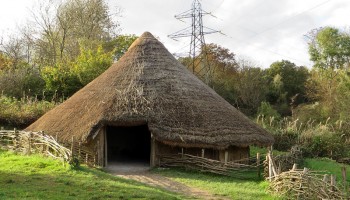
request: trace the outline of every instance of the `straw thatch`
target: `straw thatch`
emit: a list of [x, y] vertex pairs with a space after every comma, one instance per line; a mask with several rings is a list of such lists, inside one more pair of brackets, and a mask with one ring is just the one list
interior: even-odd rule
[[151, 133], [156, 140], [169, 145], [185, 147], [194, 147], [224, 149], [231, 145], [240, 146], [258, 145], [263, 146], [272, 145], [273, 137], [242, 114], [180, 64], [152, 34], [146, 32], [134, 42], [124, 56], [101, 75], [87, 85], [63, 103], [47, 113], [26, 129], [36, 131], [42, 130], [49, 134], [58, 134], [59, 139], [68, 140], [73, 136], [87, 142], [94, 138], [100, 128], [107, 125], [124, 126], [147, 124]]

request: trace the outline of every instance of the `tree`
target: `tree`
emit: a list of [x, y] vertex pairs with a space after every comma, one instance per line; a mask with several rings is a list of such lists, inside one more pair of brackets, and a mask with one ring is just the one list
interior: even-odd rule
[[130, 46], [138, 37], [135, 35], [118, 35], [113, 39], [104, 43], [103, 46], [103, 48], [107, 51], [114, 51], [114, 60], [119, 60], [122, 55], [124, 55]]
[[263, 100], [264, 102], [266, 98], [267, 86], [267, 82], [264, 77], [264, 71], [257, 67], [251, 66], [244, 64], [244, 67], [240, 68], [235, 87], [235, 89], [237, 92], [237, 107], [246, 114], [250, 116], [254, 116], [257, 112], [260, 105]]
[[46, 91], [48, 91], [50, 96], [64, 97], [62, 96], [69, 97], [88, 83], [90, 82], [102, 73], [112, 64], [114, 52], [104, 52], [104, 51], [101, 45], [95, 49], [83, 48], [80, 50], [80, 54], [77, 59], [71, 62], [67, 63], [59, 63], [55, 66], [50, 66], [44, 67], [41, 74], [46, 84]]
[[306, 94], [306, 90], [305, 85], [307, 81], [309, 76], [309, 72], [307, 68], [302, 66], [298, 67], [293, 63], [287, 60], [273, 62], [267, 70], [266, 68], [266, 78], [268, 82], [269, 88], [267, 95], [267, 101], [272, 105], [279, 111], [282, 116], [291, 115], [291, 106], [295, 107], [298, 105], [307, 101]]
[[310, 58], [314, 63], [314, 67], [324, 69], [330, 68], [333, 69], [340, 69], [349, 67], [350, 55], [350, 36], [348, 33], [342, 32], [339, 29], [331, 27], [326, 27], [314, 30], [309, 33], [310, 42], [309, 43], [309, 50]]
[[117, 34], [119, 24], [113, 19], [107, 4], [102, 0], [72, 0], [57, 4], [52, 4], [50, 3], [41, 5], [39, 11], [33, 11], [33, 16], [35, 23], [39, 28], [38, 32], [39, 38], [36, 39], [36, 49], [35, 47], [37, 61], [42, 66], [48, 65], [51, 66], [55, 66], [56, 64], [73, 60], [80, 54], [80, 45], [88, 46], [92, 49], [100, 45], [113, 39]]

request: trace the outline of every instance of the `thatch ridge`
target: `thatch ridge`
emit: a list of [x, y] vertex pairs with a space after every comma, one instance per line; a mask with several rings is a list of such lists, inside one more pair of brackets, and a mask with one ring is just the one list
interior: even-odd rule
[[100, 127], [107, 125], [134, 125], [147, 123], [151, 133], [155, 139], [167, 144], [186, 147], [206, 147], [223, 149], [231, 145], [240, 146], [256, 145], [265, 146], [273, 144], [272, 136], [241, 113], [181, 65], [151, 33], [146, 32], [136, 40], [122, 58], [103, 73], [63, 103], [47, 113], [26, 129], [35, 131], [44, 130], [49, 134], [58, 135], [61, 139], [68, 140], [73, 136], [84, 141], [89, 141]]

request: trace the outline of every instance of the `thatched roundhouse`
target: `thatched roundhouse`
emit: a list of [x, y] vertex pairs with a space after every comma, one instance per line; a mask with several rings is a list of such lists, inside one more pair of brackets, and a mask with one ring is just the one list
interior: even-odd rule
[[47, 113], [27, 128], [26, 130], [39, 131], [43, 130], [48, 134], [56, 136], [62, 141], [71, 141], [72, 137], [83, 142], [83, 144], [97, 154], [99, 162], [104, 166], [113, 159], [132, 158], [144, 158], [153, 166], [158, 164], [158, 155], [182, 152], [200, 156], [205, 148], [205, 157], [218, 160], [233, 160], [249, 157], [249, 145], [270, 146], [273, 142], [273, 137], [237, 110], [195, 76], [176, 60], [158, 40], [150, 32], [146, 32], [134, 42], [124, 56], [101, 75], [80, 90], [67, 100]]

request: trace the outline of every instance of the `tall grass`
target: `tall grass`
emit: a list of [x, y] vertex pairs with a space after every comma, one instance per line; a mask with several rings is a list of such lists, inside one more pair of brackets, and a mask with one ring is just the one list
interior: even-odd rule
[[272, 117], [267, 118], [263, 116], [258, 116], [256, 120], [261, 126], [273, 134], [275, 138], [274, 148], [285, 151], [295, 145], [299, 145], [307, 156], [314, 157], [327, 157], [335, 159], [350, 156], [350, 122], [339, 121], [331, 122], [330, 118], [323, 122], [317, 122], [311, 119], [305, 122], [300, 121], [297, 119], [293, 120], [292, 118], [285, 118], [278, 120]]

